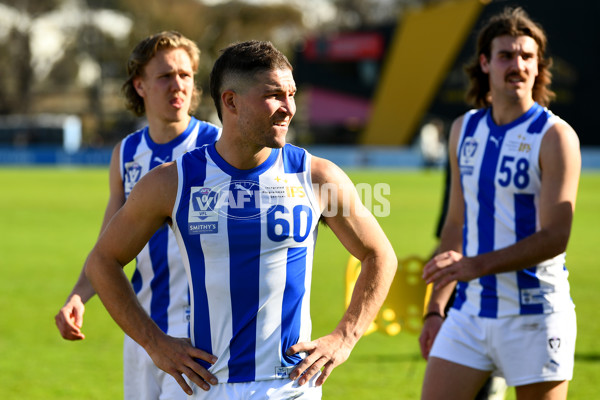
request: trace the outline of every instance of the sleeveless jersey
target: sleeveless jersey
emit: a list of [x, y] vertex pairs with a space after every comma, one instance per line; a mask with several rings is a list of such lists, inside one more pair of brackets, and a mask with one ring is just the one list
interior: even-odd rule
[[[464, 202], [463, 251], [464, 256], [473, 256], [506, 247], [540, 230], [539, 212], [541, 177], [539, 161], [540, 145], [545, 134], [550, 127], [562, 120], [536, 102], [525, 114], [509, 124], [497, 126], [491, 117], [491, 109], [472, 110], [465, 115], [457, 151]], [[519, 271], [488, 275], [468, 282], [458, 282], [454, 307], [469, 314], [492, 318], [526, 314], [541, 314], [575, 307], [571, 299], [564, 253], [553, 258]]]
[[284, 378], [301, 359], [300, 355], [286, 356], [285, 351], [297, 342], [310, 340], [311, 324], [309, 307], [313, 257], [320, 211], [311, 183], [311, 155], [304, 150], [288, 144], [281, 149], [273, 149], [265, 162], [252, 170], [238, 170], [223, 160], [212, 144], [186, 154], [177, 161], [179, 184], [177, 198], [173, 212], [173, 228], [181, 249], [190, 284], [191, 304], [191, 337], [193, 345], [217, 356], [219, 361], [212, 366], [201, 361], [222, 383], [245, 382]]
[[[136, 258], [136, 266], [131, 282], [139, 300], [144, 309], [164, 332], [177, 337], [189, 337], [188, 327], [189, 307], [187, 280], [176, 241], [166, 223], [153, 236]], [[203, 145], [215, 142], [220, 134], [220, 128], [192, 117], [191, 121], [185, 131], [170, 142], [163, 144], [157, 144], [153, 142], [146, 127], [129, 135], [122, 141], [120, 149], [120, 169], [126, 199], [133, 187], [143, 175], [156, 166], [166, 162], [172, 161], [186, 152]]]

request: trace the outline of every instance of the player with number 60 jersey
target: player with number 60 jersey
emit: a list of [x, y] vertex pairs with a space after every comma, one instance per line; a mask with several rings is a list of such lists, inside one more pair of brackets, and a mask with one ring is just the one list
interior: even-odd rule
[[186, 249], [182, 259], [189, 275], [192, 310], [191, 336], [193, 345], [219, 357], [210, 370], [221, 382], [242, 382], [285, 378], [301, 359], [299, 355], [286, 356], [285, 351], [295, 343], [310, 340], [311, 325], [309, 308], [313, 253], [317, 234], [317, 225], [321, 212], [314, 195], [311, 180], [311, 155], [304, 150], [288, 144], [281, 149], [273, 149], [265, 162], [252, 170], [239, 170], [224, 162], [212, 144], [188, 153], [177, 161], [179, 176], [178, 194], [173, 214], [173, 227], [181, 249]]

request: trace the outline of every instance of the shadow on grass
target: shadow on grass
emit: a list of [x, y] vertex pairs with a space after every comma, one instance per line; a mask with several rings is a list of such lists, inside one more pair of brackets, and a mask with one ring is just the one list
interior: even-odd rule
[[[362, 354], [357, 354], [352, 356], [353, 359], [357, 359], [363, 362], [382, 363], [414, 362], [422, 360], [421, 356], [417, 354], [372, 354], [368, 355]], [[600, 353], [575, 353], [575, 361], [592, 362], [600, 362]]]
[[597, 362], [600, 361], [600, 353], [575, 353], [575, 361], [593, 362]]

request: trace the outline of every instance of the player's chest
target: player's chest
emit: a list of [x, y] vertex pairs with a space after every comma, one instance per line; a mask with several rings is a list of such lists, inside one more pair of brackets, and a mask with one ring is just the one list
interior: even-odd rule
[[486, 128], [480, 128], [472, 135], [465, 138], [462, 143], [458, 155], [458, 160], [462, 183], [480, 186], [484, 184], [488, 187], [511, 188], [517, 191], [526, 190], [537, 180], [539, 173], [538, 158], [539, 152], [540, 136], [514, 131], [491, 130]]

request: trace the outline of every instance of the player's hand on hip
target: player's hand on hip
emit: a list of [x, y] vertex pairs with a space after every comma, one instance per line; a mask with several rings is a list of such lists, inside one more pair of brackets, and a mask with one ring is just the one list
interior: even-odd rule
[[85, 306], [79, 295], [74, 295], [69, 297], [69, 298], [65, 304], [55, 316], [55, 323], [62, 337], [68, 340], [82, 340], [86, 336], [82, 333], [81, 329], [83, 322], [83, 315], [85, 311]]
[[343, 341], [339, 335], [333, 333], [313, 341], [298, 343], [288, 349], [286, 353], [290, 355], [306, 351], [307, 355], [296, 367], [289, 376], [293, 380], [298, 379], [299, 385], [303, 385], [322, 369], [321, 375], [317, 378], [316, 385], [318, 386], [322, 385], [331, 373], [333, 369], [347, 360], [353, 347]]
[[190, 339], [180, 338], [174, 338], [165, 334], [161, 339], [152, 344], [152, 348], [147, 349], [148, 353], [157, 367], [173, 376], [180, 386], [188, 395], [192, 395], [193, 391], [182, 375], [185, 375], [200, 388], [206, 391], [210, 390], [210, 385], [215, 385], [219, 382], [216, 377], [195, 360], [199, 359], [213, 364], [217, 361], [217, 357], [202, 350], [192, 346]]

